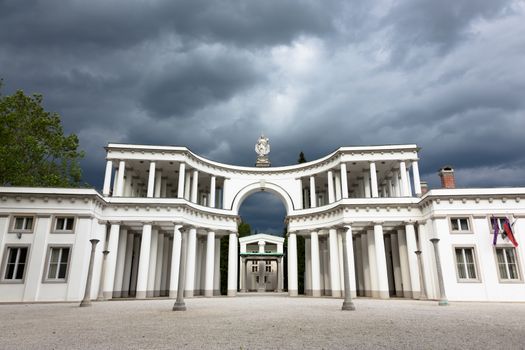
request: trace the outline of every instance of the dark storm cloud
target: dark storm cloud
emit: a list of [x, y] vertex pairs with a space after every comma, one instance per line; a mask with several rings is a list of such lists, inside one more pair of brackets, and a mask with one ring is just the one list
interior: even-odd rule
[[202, 52], [193, 52], [187, 55], [181, 54], [182, 58], [168, 64], [155, 76], [150, 78], [145, 87], [145, 94], [141, 99], [142, 106], [156, 117], [165, 118], [172, 116], [183, 118], [189, 118], [194, 110], [202, 108], [219, 101], [227, 100], [236, 93], [248, 88], [263, 79], [263, 72], [258, 72], [248, 57], [236, 57], [235, 53], [225, 52], [216, 53], [205, 50]]

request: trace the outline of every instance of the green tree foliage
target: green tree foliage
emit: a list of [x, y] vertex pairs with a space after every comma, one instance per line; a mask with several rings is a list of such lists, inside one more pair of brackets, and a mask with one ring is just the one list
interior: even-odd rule
[[75, 187], [80, 187], [81, 173], [79, 161], [84, 155], [82, 151], [77, 151], [79, 144], [78, 137], [73, 134], [68, 136], [64, 135], [59, 114], [45, 111], [42, 105], [42, 96], [37, 94], [28, 97], [20, 90], [7, 97], [0, 94], [0, 185], [9, 186]]
[[299, 164], [307, 162], [307, 161], [304, 155], [303, 151], [301, 151], [299, 155], [298, 162]]

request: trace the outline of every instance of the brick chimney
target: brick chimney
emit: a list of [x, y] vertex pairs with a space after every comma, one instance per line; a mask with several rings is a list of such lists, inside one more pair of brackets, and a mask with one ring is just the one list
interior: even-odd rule
[[440, 169], [439, 174], [439, 175], [441, 179], [441, 187], [447, 189], [452, 189], [456, 188], [455, 182], [454, 171], [452, 167], [450, 166], [445, 166]]
[[428, 184], [426, 181], [422, 181], [420, 182], [421, 186], [421, 195], [423, 195], [427, 193], [429, 191]]

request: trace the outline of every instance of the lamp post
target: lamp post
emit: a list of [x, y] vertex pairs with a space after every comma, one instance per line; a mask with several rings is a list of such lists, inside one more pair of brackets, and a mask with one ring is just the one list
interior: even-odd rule
[[418, 264], [419, 276], [420, 288], [420, 292], [419, 299], [422, 300], [426, 300], [427, 298], [425, 283], [423, 275], [423, 270], [421, 254], [421, 250], [418, 250], [414, 252], [417, 256]]
[[185, 278], [186, 273], [187, 247], [187, 238], [188, 234], [186, 229], [181, 235], [181, 251], [179, 267], [179, 271], [177, 291], [177, 297], [172, 310], [175, 311], [186, 311], [186, 308], [184, 300]]
[[94, 258], [96, 247], [99, 241], [98, 239], [91, 239], [90, 241], [92, 245], [92, 246], [89, 263], [88, 272], [85, 290], [84, 297], [79, 306], [84, 307], [91, 306], [91, 293], [92, 277], [94, 261]]
[[349, 235], [351, 239], [352, 232], [350, 227], [347, 227], [347, 230], [343, 239], [343, 263], [344, 271], [343, 269], [344, 279], [344, 299], [343, 304], [341, 309], [344, 311], [355, 311], [355, 306], [352, 300], [350, 286], [349, 271], [348, 256], [347, 239]]
[[442, 271], [441, 266], [439, 251], [438, 245], [439, 239], [437, 238], [430, 239], [434, 247], [434, 251], [435, 255], [436, 265], [438, 276], [439, 285], [440, 293], [440, 299], [438, 305], [440, 306], [444, 306], [448, 305], [448, 302], [445, 291]]

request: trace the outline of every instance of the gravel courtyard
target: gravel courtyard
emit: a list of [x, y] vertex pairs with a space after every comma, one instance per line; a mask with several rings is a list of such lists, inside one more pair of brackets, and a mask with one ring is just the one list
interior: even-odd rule
[[436, 302], [431, 301], [355, 299], [357, 312], [340, 312], [342, 300], [325, 298], [291, 298], [281, 295], [248, 295], [234, 298], [195, 298], [186, 300], [187, 312], [171, 312], [172, 300], [121, 301], [95, 302], [90, 308], [80, 308], [73, 304], [30, 304], [0, 305], [0, 348], [5, 349], [77, 349], [81, 348], [192, 349], [335, 349], [339, 348], [402, 349], [410, 348], [427, 349], [525, 349], [525, 303], [452, 303], [447, 307], [438, 307]]

